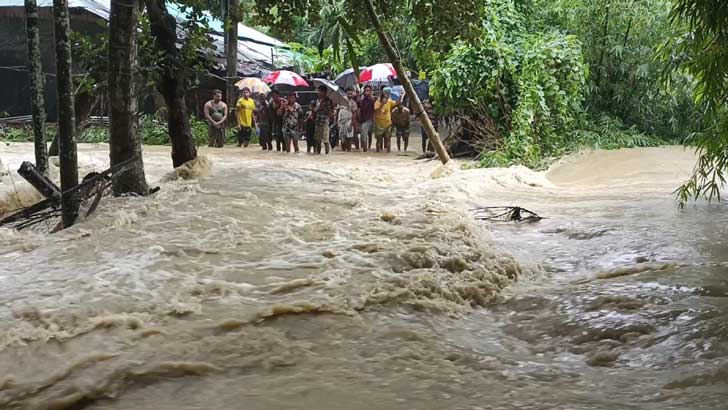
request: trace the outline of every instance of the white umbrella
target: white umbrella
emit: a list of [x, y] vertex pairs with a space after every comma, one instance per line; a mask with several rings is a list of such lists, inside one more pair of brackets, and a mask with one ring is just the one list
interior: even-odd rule
[[271, 91], [270, 87], [261, 80], [262, 79], [252, 77], [248, 77], [241, 80], [235, 83], [235, 87], [241, 90], [244, 88], [248, 88], [253, 94], [266, 94]]

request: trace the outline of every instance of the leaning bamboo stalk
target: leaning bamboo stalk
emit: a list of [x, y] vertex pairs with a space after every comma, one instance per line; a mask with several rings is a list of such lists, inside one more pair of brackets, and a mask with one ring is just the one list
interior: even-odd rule
[[423, 105], [415, 91], [409, 78], [406, 73], [400, 57], [383, 28], [379, 17], [371, 0], [365, 0], [364, 2], [367, 8], [371, 22], [391, 62], [406, 93], [413, 105], [416, 114], [419, 118], [423, 127], [442, 163], [446, 164], [450, 161], [450, 157], [432, 123], [426, 114]]

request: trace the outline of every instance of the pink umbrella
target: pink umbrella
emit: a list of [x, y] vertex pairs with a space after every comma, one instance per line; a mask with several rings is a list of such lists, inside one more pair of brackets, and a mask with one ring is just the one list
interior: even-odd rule
[[385, 64], [376, 64], [369, 67], [364, 70], [360, 73], [359, 80], [360, 83], [377, 82], [389, 82], [390, 77], [395, 78], [397, 77], [397, 73], [393, 67], [389, 62]]
[[285, 85], [305, 87], [309, 86], [305, 79], [299, 75], [293, 72], [285, 70], [279, 70], [271, 73], [263, 79], [264, 82], [269, 83], [275, 85]]

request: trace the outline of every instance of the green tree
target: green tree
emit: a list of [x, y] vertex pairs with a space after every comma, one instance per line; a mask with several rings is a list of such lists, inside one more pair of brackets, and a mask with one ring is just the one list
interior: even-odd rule
[[583, 44], [584, 58], [590, 69], [590, 73], [585, 108], [594, 119], [606, 115], [616, 118], [627, 127], [635, 127], [639, 131], [675, 139], [682, 138], [696, 126], [694, 106], [690, 97], [691, 84], [686, 77], [677, 78], [669, 89], [662, 87], [661, 80], [662, 64], [654, 60], [655, 50], [675, 31], [668, 18], [671, 5], [670, 0], [535, 0], [532, 7], [527, 8], [530, 24], [541, 29], [559, 29], [576, 36]]
[[30, 83], [33, 126], [35, 151], [35, 158], [36, 166], [40, 172], [47, 175], [48, 171], [48, 155], [44, 132], [45, 122], [44, 75], [42, 69], [42, 65], [40, 49], [40, 38], [38, 22], [38, 8], [35, 0], [25, 0], [28, 47], [29, 73]]
[[[168, 129], [172, 145], [172, 156], [173, 166], [177, 167], [197, 157], [197, 152], [192, 132], [189, 115], [185, 99], [185, 94], [201, 65], [200, 54], [208, 54], [211, 44], [205, 34], [208, 30], [204, 23], [205, 19], [201, 5], [191, 1], [181, 6], [187, 18], [180, 23], [168, 13], [166, 0], [145, 0], [150, 31], [156, 51], [155, 77], [157, 88], [164, 98], [167, 106]], [[186, 35], [181, 42], [178, 37], [178, 27]]]
[[137, 63], [137, 46], [138, 14], [139, 0], [115, 0], [111, 5], [109, 22], [108, 73], [110, 132], [109, 140], [110, 150], [110, 162], [112, 166], [135, 157], [135, 165], [122, 174], [114, 178], [113, 187], [115, 195], [130, 193], [146, 195], [149, 190], [145, 177], [140, 139], [138, 134], [137, 97], [135, 90], [135, 75]]
[[[74, 93], [72, 75], [71, 43], [70, 36], [71, 32], [68, 5], [68, 0], [53, 0], [54, 31], [56, 55], [58, 106], [58, 126], [60, 161], [61, 191], [66, 192], [78, 184], [78, 174], [77, 151], [75, 132]], [[78, 216], [79, 202], [74, 195], [62, 195], [61, 201], [63, 227], [68, 228], [74, 224]]]
[[676, 191], [682, 205], [689, 199], [704, 197], [711, 199], [720, 196], [720, 190], [725, 181], [728, 168], [728, 3], [721, 0], [675, 0], [670, 16], [673, 23], [684, 32], [670, 41], [662, 48], [662, 55], [667, 63], [670, 74], [679, 73], [686, 73], [692, 77], [695, 83], [694, 98], [702, 113], [702, 127], [692, 135], [688, 142], [692, 145], [696, 146], [700, 155], [692, 177]]
[[587, 72], [582, 56], [581, 44], [575, 37], [555, 32], [533, 32], [526, 29], [525, 18], [514, 1], [501, 1], [484, 11], [482, 37], [477, 41], [459, 41], [438, 66], [432, 81], [432, 92], [438, 108], [442, 114], [456, 118], [460, 125], [453, 137], [467, 143], [483, 153], [483, 165], [504, 165], [515, 163], [538, 167], [545, 155], [558, 155], [571, 142], [568, 137], [577, 126], [582, 109]]

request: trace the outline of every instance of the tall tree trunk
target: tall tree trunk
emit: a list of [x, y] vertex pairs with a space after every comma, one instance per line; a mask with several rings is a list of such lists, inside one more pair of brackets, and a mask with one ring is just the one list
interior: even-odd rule
[[108, 80], [110, 107], [110, 136], [109, 141], [111, 166], [132, 158], [137, 158], [133, 167], [113, 179], [113, 185], [114, 194], [119, 195], [127, 193], [134, 193], [145, 196], [149, 190], [145, 177], [141, 145], [138, 133], [137, 106], [137, 99], [134, 90], [134, 76], [137, 57], [136, 36], [138, 21], [138, 0], [116, 0], [111, 3], [109, 26], [109, 41]]
[[44, 82], [39, 41], [38, 10], [36, 0], [25, 0], [28, 47], [28, 53], [31, 99], [35, 153], [35, 166], [44, 175], [48, 175], [48, 155], [44, 132], [45, 119]]
[[[57, 85], [58, 101], [58, 122], [61, 188], [64, 192], [78, 185], [78, 175], [77, 152], [75, 133], [75, 123], [72, 70], [70, 35], [70, 24], [68, 6], [68, 0], [53, 0], [54, 28], [56, 55]], [[70, 195], [62, 195], [62, 214], [63, 224], [65, 228], [72, 226], [77, 219], [79, 204], [77, 197]]]
[[238, 46], [238, 0], [229, 0], [229, 7], [227, 11], [227, 21], [228, 27], [226, 27], [226, 49], [227, 91], [226, 89], [228, 109], [233, 110], [236, 102], [235, 87], [234, 85], [237, 80]]
[[446, 164], [450, 161], [450, 157], [432, 123], [426, 114], [421, 102], [412, 85], [411, 80], [407, 77], [406, 72], [399, 55], [391, 42], [387, 32], [385, 32], [371, 0], [364, 1], [366, 7], [372, 24], [378, 35], [383, 47], [389, 58], [408, 97], [412, 103], [416, 114], [419, 116], [421, 123], [442, 163]]
[[184, 78], [178, 74], [178, 70], [174, 62], [180, 58], [177, 46], [176, 20], [167, 12], [165, 0], [145, 0], [150, 24], [151, 33], [154, 38], [157, 49], [166, 54], [161, 76], [158, 82], [158, 89], [165, 99], [168, 112], [168, 130], [172, 146], [172, 154], [173, 166], [177, 167], [197, 157], [197, 152], [192, 135], [188, 111], [185, 100], [185, 85]]

